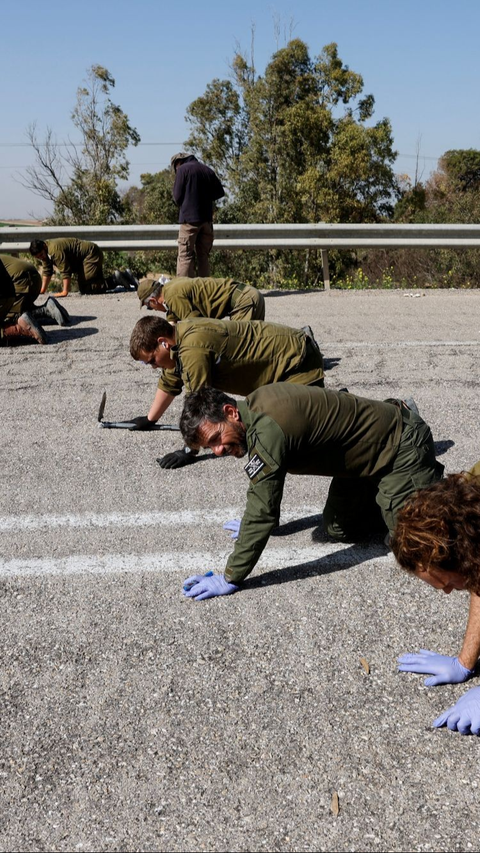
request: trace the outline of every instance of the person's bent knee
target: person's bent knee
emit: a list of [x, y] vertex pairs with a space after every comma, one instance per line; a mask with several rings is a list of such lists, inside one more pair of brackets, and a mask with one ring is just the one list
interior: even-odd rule
[[327, 502], [323, 512], [323, 524], [324, 532], [331, 538], [339, 542], [355, 543], [364, 541], [373, 535], [387, 532], [387, 528], [384, 521], [378, 512], [378, 518], [375, 512], [370, 516], [360, 519], [353, 517], [349, 518], [347, 513], [343, 514], [339, 514], [329, 507]]

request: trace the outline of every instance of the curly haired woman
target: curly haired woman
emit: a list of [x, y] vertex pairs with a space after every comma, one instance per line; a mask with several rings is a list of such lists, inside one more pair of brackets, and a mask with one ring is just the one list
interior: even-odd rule
[[[472, 677], [480, 654], [480, 462], [469, 472], [452, 474], [434, 485], [416, 492], [407, 502], [399, 514], [391, 547], [401, 567], [411, 572], [430, 585], [448, 594], [454, 590], [467, 590], [471, 593], [468, 622], [461, 650], [458, 656], [452, 657], [442, 655], [423, 649], [417, 654], [404, 654], [399, 659], [399, 671], [428, 673], [434, 676], [424, 680], [427, 686], [462, 682]], [[432, 724], [437, 727], [446, 726], [463, 734], [480, 734], [480, 687], [475, 687], [459, 699], [456, 704], [438, 717]]]

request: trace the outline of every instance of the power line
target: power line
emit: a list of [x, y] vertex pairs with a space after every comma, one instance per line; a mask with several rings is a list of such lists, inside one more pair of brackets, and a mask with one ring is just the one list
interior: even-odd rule
[[[129, 165], [130, 167], [135, 166], [135, 167], [152, 166], [167, 168], [169, 165], [169, 163], [165, 162], [164, 163], [155, 161], [157, 162], [142, 163], [138, 163], [130, 162]], [[17, 165], [9, 165], [11, 166], [4, 165], [0, 165], [0, 169], [9, 170], [18, 170], [20, 171], [25, 170], [29, 167], [24, 167]]]
[[436, 161], [440, 159], [439, 155], [435, 157], [433, 156], [418, 154], [404, 154], [398, 153], [397, 156], [398, 157], [413, 159], [424, 160], [434, 160]]
[[[398, 152], [397, 157], [412, 159], [438, 161], [441, 155], [436, 156], [419, 154], [410, 154]], [[136, 147], [173, 146], [183, 146], [184, 142], [177, 142], [140, 142]], [[0, 147], [4, 147], [13, 148], [17, 147], [22, 148], [32, 148], [33, 144], [26, 142], [0, 142]], [[80, 142], [76, 143], [70, 142], [68, 143], [53, 143], [54, 147], [58, 148], [63, 147], [79, 147], [83, 144]], [[38, 143], [38, 147], [45, 147], [48, 143]], [[144, 163], [146, 164], [131, 164], [134, 165], [156, 165], [154, 164]], [[0, 167], [1, 168], [11, 168], [9, 167]]]
[[[186, 143], [176, 141], [178, 142], [141, 142], [133, 147], [150, 146], [164, 146], [183, 145]], [[26, 142], [0, 142], [0, 147], [27, 147], [29, 148], [34, 147], [32, 143]], [[55, 147], [79, 147], [84, 143], [80, 142], [56, 143], [50, 143]], [[38, 143], [38, 147], [44, 147], [49, 143]]]

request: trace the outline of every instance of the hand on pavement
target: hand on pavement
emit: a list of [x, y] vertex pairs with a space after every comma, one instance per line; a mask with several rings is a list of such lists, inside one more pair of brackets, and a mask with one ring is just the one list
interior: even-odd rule
[[424, 682], [426, 686], [436, 686], [441, 684], [456, 683], [464, 682], [472, 676], [474, 671], [466, 668], [459, 662], [458, 657], [453, 657], [442, 655], [426, 649], [422, 649], [416, 654], [406, 654], [402, 655], [397, 659], [399, 663], [398, 671], [420, 673], [431, 673], [433, 677], [427, 678]]
[[233, 519], [228, 521], [223, 524], [223, 529], [228, 531], [232, 531], [230, 538], [234, 540], [238, 539], [239, 531], [241, 523], [241, 520]]
[[128, 429], [133, 430], [148, 430], [152, 429], [155, 425], [154, 421], [149, 420], [147, 416], [140, 416], [130, 419], [130, 421], [133, 425]]
[[202, 575], [198, 575], [192, 576], [184, 581], [183, 588], [184, 591], [188, 591], [194, 585], [205, 577], [213, 576], [213, 571], [209, 571]]
[[451, 731], [458, 731], [462, 734], [467, 735], [469, 734], [480, 735], [480, 687], [476, 687], [471, 689], [458, 700], [456, 704], [439, 716], [433, 723], [433, 727], [441, 727], [446, 725]]
[[193, 598], [196, 600], [203, 600], [213, 597], [235, 593], [239, 588], [237, 585], [227, 582], [223, 575], [216, 575], [210, 572], [205, 575], [196, 575], [189, 578], [184, 582], [183, 594], [187, 597]]
[[161, 468], [168, 469], [173, 469], [182, 467], [190, 463], [196, 458], [196, 454], [192, 453], [187, 447], [171, 452], [159, 459], [157, 461]]

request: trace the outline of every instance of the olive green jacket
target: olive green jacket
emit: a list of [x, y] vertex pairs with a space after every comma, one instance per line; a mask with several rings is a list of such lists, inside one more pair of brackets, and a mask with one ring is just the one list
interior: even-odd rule
[[177, 322], [184, 319], [197, 317], [219, 319], [229, 316], [233, 307], [232, 298], [238, 286], [255, 290], [249, 286], [240, 284], [232, 279], [218, 278], [198, 278], [176, 277], [165, 284], [162, 291], [169, 322]]
[[27, 285], [31, 280], [40, 277], [36, 267], [33, 263], [26, 261], [8, 254], [1, 253], [0, 258], [15, 285]]
[[[0, 260], [0, 324], [4, 321], [10, 310], [15, 300], [15, 291], [13, 282], [3, 263]], [[2, 336], [2, 332], [0, 328], [0, 337]]]
[[6, 266], [0, 258], [0, 297], [5, 298], [11, 298], [14, 294], [14, 288], [12, 279], [6, 268]]
[[251, 572], [261, 555], [274, 528], [278, 525], [286, 473], [344, 477], [376, 477], [396, 455], [402, 432], [403, 424], [400, 408], [391, 403], [375, 401], [342, 392], [331, 391], [321, 388], [280, 383], [257, 389], [238, 405], [241, 420], [245, 426], [249, 460], [244, 467], [250, 483], [247, 494], [247, 502], [235, 548], [227, 562], [225, 577], [230, 582], [239, 584]]
[[11, 309], [10, 313], [15, 314], [30, 310], [41, 291], [41, 278], [37, 269], [34, 264], [7, 254], [0, 254], [0, 260], [4, 265], [13, 282], [15, 290], [16, 298], [15, 302]]
[[[209, 386], [234, 394], [245, 395], [263, 385], [288, 380], [290, 375], [300, 369], [306, 352], [306, 337], [303, 331], [285, 326], [261, 321], [227, 321], [198, 318], [179, 322], [174, 328], [175, 344], [170, 351], [177, 367], [162, 371], [157, 387], [169, 395], [180, 395], [183, 385], [188, 393]], [[320, 352], [318, 374], [323, 375]]]
[[83, 241], [75, 237], [65, 238], [51, 239], [46, 241], [48, 256], [48, 260], [42, 263], [42, 276], [53, 276], [54, 266], [64, 278], [68, 278], [83, 268], [84, 261], [89, 258], [92, 254], [96, 255], [98, 251], [98, 247], [95, 243], [88, 241]]

